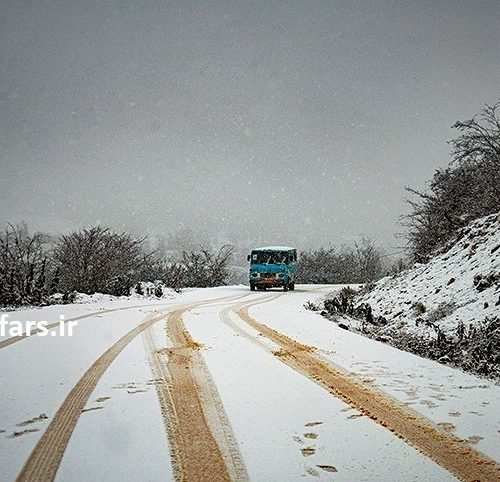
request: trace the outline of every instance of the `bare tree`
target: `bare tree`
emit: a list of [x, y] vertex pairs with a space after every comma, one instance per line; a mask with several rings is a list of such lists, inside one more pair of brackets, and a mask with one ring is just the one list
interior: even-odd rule
[[47, 287], [47, 258], [45, 246], [47, 242], [47, 237], [40, 233], [29, 235], [26, 226], [14, 226], [9, 224], [0, 238], [0, 305], [9, 305], [36, 304], [43, 302], [48, 294]]
[[376, 280], [382, 275], [382, 255], [381, 250], [377, 247], [373, 241], [368, 238], [362, 238], [360, 242], [355, 242], [355, 248], [349, 247], [344, 247], [340, 249], [333, 247], [327, 249], [322, 248], [313, 251], [301, 252], [300, 257], [299, 280], [304, 283], [363, 283]]
[[358, 276], [358, 282], [365, 283], [379, 279], [383, 274], [381, 251], [376, 246], [373, 240], [366, 238], [362, 238], [361, 242], [356, 242], [354, 256], [355, 254], [356, 263], [358, 271], [357, 278]]
[[452, 145], [452, 160], [447, 168], [436, 171], [427, 191], [422, 192], [409, 188], [405, 188], [413, 197], [407, 200], [411, 208], [410, 213], [403, 218], [403, 223], [407, 228], [407, 237], [410, 254], [414, 261], [425, 262], [434, 252], [450, 240], [458, 230], [474, 219], [500, 211], [500, 121], [497, 113], [500, 103], [493, 106], [486, 106], [477, 117], [461, 122], [455, 123], [453, 127], [459, 131], [459, 135], [449, 143]]
[[198, 251], [183, 252], [183, 264], [186, 268], [185, 279], [186, 286], [197, 287], [204, 287], [224, 285], [230, 275], [229, 266], [229, 262], [233, 254], [234, 249], [232, 246], [224, 245], [215, 253], [203, 248]]
[[231, 274], [229, 263], [232, 257], [234, 249], [232, 246], [222, 246], [218, 251], [214, 252], [202, 247], [196, 249], [183, 252], [181, 261], [170, 261], [166, 259], [151, 259], [144, 264], [141, 273], [141, 281], [152, 281], [161, 280], [163, 284], [176, 290], [186, 287], [207, 287], [218, 286], [226, 284], [230, 278]]
[[142, 250], [142, 244], [145, 238], [135, 239], [128, 234], [112, 232], [109, 228], [97, 227], [92, 227], [60, 237], [54, 249], [54, 259], [60, 270], [60, 285], [63, 291], [77, 291], [87, 293], [103, 292], [118, 295], [126, 295], [138, 279], [141, 267], [145, 261], [145, 256]]

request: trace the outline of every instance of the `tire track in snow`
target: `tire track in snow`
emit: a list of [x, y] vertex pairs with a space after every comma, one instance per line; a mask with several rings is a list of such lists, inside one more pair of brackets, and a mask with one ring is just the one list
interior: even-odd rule
[[324, 388], [334, 395], [383, 426], [460, 479], [466, 481], [500, 481], [500, 465], [495, 461], [475, 450], [464, 441], [453, 435], [440, 431], [429, 421], [411, 411], [386, 395], [363, 384], [341, 368], [333, 366], [319, 355], [315, 353], [315, 348], [302, 344], [256, 320], [248, 314], [249, 307], [265, 302], [271, 301], [277, 297], [272, 297], [264, 300], [240, 304], [231, 311], [261, 335], [278, 346], [279, 350], [274, 350], [258, 338], [245, 331], [229, 317], [229, 309], [221, 311], [221, 320], [249, 340], [273, 354], [276, 358]]
[[[231, 306], [227, 307], [219, 313], [219, 317], [223, 323], [230, 327], [234, 331], [259, 347], [263, 348], [273, 354], [273, 350], [266, 344], [262, 342], [262, 340], [256, 337], [252, 334], [247, 331], [239, 324], [232, 319], [229, 313], [231, 312], [235, 312], [235, 308], [238, 309], [246, 305], [246, 303], [241, 303], [237, 307]], [[266, 297], [257, 302], [252, 302], [247, 305], [252, 306], [258, 304], [260, 305], [265, 303], [270, 302], [282, 296], [281, 294], [277, 294]]]
[[[65, 451], [82, 411], [90, 398], [98, 382], [114, 360], [135, 337], [154, 324], [165, 318], [170, 310], [144, 321], [124, 335], [98, 358], [84, 374], [70, 392], [56, 413], [30, 455], [17, 478], [17, 482], [46, 481], [53, 481]], [[226, 297], [210, 300], [214, 302]]]
[[167, 314], [163, 314], [145, 321], [127, 333], [98, 358], [84, 374], [70, 392], [33, 450], [16, 481], [53, 481], [71, 436], [82, 412], [97, 384], [107, 369], [114, 360], [133, 339], [148, 327], [164, 318]]
[[[185, 481], [243, 481], [249, 479], [229, 421], [226, 415], [215, 384], [199, 351], [201, 346], [192, 339], [182, 320], [183, 314], [187, 311], [212, 302], [206, 301], [193, 304], [168, 314], [165, 330], [174, 347], [157, 349], [150, 329], [142, 336], [151, 353], [151, 364], [155, 378], [160, 381], [156, 386], [171, 450], [171, 454], [176, 480]], [[226, 300], [233, 301], [251, 294], [246, 294], [240, 297]]]

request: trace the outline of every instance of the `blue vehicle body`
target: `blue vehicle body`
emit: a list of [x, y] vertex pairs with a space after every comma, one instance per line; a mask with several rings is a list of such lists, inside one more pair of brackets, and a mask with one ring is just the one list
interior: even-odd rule
[[298, 268], [297, 253], [296, 248], [284, 246], [269, 246], [254, 249], [248, 257], [250, 262], [249, 277], [250, 288], [252, 291], [256, 289], [264, 289], [275, 287], [283, 287], [284, 291], [294, 290]]

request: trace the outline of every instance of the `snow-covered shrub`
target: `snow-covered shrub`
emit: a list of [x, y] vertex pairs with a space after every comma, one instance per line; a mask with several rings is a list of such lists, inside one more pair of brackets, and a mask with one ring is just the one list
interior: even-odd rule
[[368, 336], [379, 340], [382, 335], [384, 341], [398, 348], [460, 368], [466, 371], [485, 376], [500, 381], [500, 317], [485, 317], [484, 320], [475, 325], [470, 325], [466, 328], [463, 324], [458, 324], [455, 333], [445, 333], [435, 324], [428, 324], [433, 330], [422, 333], [417, 333], [402, 327], [392, 327], [382, 330], [374, 328], [368, 332]]
[[418, 302], [413, 303], [412, 307], [415, 313], [420, 315], [426, 312], [426, 308], [425, 304], [420, 301], [416, 301]]
[[488, 275], [479, 274], [474, 277], [474, 286], [478, 292], [481, 292], [495, 284], [498, 285], [500, 284], [500, 272], [490, 272]]
[[448, 301], [439, 304], [436, 308], [428, 313], [426, 319], [430, 323], [435, 323], [445, 318], [453, 313], [457, 308], [457, 304], [453, 301]]
[[306, 310], [315, 311], [320, 311], [321, 309], [320, 305], [311, 301], [308, 301], [303, 305]]
[[141, 296], [144, 295], [144, 290], [141, 282], [138, 282], [135, 286], [135, 293]]
[[163, 288], [161, 282], [156, 282], [155, 285], [154, 289], [154, 293], [157, 298], [161, 298], [163, 295]]

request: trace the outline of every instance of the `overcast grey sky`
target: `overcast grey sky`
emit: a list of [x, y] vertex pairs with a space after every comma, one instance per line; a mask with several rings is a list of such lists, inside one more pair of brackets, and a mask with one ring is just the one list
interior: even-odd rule
[[349, 243], [361, 233], [375, 238], [388, 247], [393, 246], [398, 217], [404, 210], [405, 184], [421, 188], [435, 169], [448, 163], [452, 123], [477, 113], [485, 102], [494, 103], [500, 98], [500, 2], [421, 1], [407, 2], [233, 1], [229, 2], [181, 1], [12, 1], [0, 2], [0, 223], [27, 221], [31, 228], [57, 232], [97, 223], [138, 232], [167, 234], [187, 227], [205, 236], [307, 246]]

